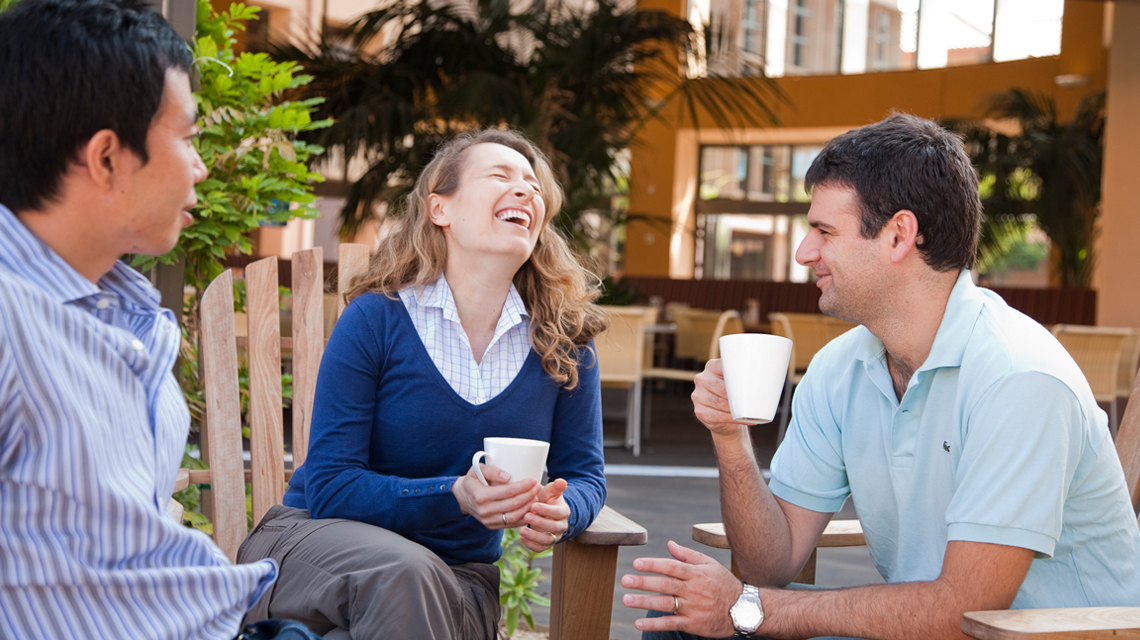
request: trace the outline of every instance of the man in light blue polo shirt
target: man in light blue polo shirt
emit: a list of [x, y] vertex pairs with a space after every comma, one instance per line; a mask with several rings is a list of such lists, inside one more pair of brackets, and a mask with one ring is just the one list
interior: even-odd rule
[[[624, 586], [665, 595], [626, 595], [626, 605], [676, 614], [637, 621], [646, 639], [745, 634], [776, 637], [958, 638], [962, 612], [988, 609], [1140, 605], [1140, 534], [1107, 422], [1081, 372], [1063, 348], [1044, 328], [971, 280], [981, 212], [976, 177], [959, 140], [928, 120], [899, 115], [835, 138], [817, 157], [805, 178], [813, 197], [808, 219], [812, 230], [797, 251], [797, 260], [815, 271], [823, 312], [861, 325], [819, 351], [795, 394], [791, 428], [773, 460], [770, 487], [762, 481], [746, 428], [731, 421], [719, 361], [709, 362], [693, 395], [697, 417], [710, 429], [719, 457], [723, 517], [745, 584], [703, 554], [669, 543], [674, 559], [638, 559], [635, 568], [657, 575], [624, 576]], [[871, 556], [888, 585], [812, 591], [783, 589], [801, 569], [830, 518], [849, 496], [856, 502]]]

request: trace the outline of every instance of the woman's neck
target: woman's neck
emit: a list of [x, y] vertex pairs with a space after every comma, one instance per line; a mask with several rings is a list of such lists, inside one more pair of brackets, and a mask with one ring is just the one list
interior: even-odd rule
[[444, 273], [455, 302], [461, 325], [469, 340], [475, 361], [480, 362], [493, 337], [516, 270], [507, 271], [472, 265], [456, 265], [450, 259]]

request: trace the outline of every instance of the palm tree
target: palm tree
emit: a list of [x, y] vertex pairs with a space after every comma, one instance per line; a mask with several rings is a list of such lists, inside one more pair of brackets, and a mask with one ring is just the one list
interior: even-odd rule
[[477, 126], [507, 125], [522, 130], [545, 149], [568, 195], [559, 224], [575, 236], [581, 212], [610, 209], [609, 199], [627, 179], [621, 153], [632, 143], [639, 129], [673, 100], [693, 122], [704, 111], [724, 127], [776, 122], [770, 105], [785, 98], [767, 78], [745, 83], [713, 78], [689, 79], [679, 68], [705, 43], [686, 20], [667, 13], [619, 7], [615, 0], [600, 0], [586, 9], [540, 0], [521, 10], [506, 0], [393, 0], [353, 22], [338, 41], [323, 41], [316, 50], [276, 45], [270, 50], [274, 57], [299, 61], [314, 78], [303, 95], [326, 98], [316, 118], [335, 117], [336, 125], [315, 133], [312, 142], [343, 151], [345, 158], [366, 158], [369, 169], [350, 186], [342, 216], [342, 233], [349, 235], [373, 212], [376, 203], [396, 201], [410, 186], [438, 144], [454, 132]]
[[1064, 123], [1058, 122], [1056, 106], [1051, 97], [1018, 89], [991, 96], [984, 109], [987, 117], [1016, 125], [1012, 129], [976, 120], [947, 121], [946, 125], [965, 135], [972, 159], [982, 178], [983, 200], [987, 220], [983, 233], [983, 250], [997, 250], [1015, 236], [1031, 216], [1050, 239], [1055, 255], [1056, 272], [1061, 287], [1089, 287], [1095, 258], [1094, 246], [1100, 209], [1105, 95], [1104, 91], [1094, 92], [1083, 99], [1072, 119]]

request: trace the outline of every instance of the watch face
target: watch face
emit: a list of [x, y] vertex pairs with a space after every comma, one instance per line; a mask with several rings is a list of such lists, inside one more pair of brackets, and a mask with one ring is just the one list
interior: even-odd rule
[[748, 603], [741, 603], [738, 610], [733, 617], [736, 624], [740, 628], [752, 631], [757, 629], [762, 621], [762, 615], [758, 604], [750, 602]]
[[763, 620], [763, 611], [758, 597], [749, 593], [744, 593], [730, 609], [730, 613], [736, 630], [743, 633], [751, 633], [757, 631]]

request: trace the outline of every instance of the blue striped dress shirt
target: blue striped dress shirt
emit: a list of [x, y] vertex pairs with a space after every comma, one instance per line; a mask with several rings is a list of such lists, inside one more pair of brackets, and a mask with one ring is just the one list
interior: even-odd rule
[[529, 315], [515, 285], [511, 285], [492, 338], [479, 362], [475, 360], [468, 337], [461, 325], [453, 294], [445, 278], [442, 274], [435, 282], [418, 290], [412, 285], [399, 291], [399, 295], [410, 316], [416, 330], [437, 369], [455, 392], [466, 401], [476, 405], [485, 403], [499, 394], [511, 383], [521, 370], [531, 350], [529, 331]]
[[232, 566], [207, 536], [174, 522], [166, 510], [188, 432], [189, 415], [172, 371], [181, 337], [171, 313], [158, 307], [158, 294], [147, 280], [121, 262], [93, 285], [23, 226], [11, 211], [0, 205], [0, 638], [234, 638], [245, 611], [277, 576], [273, 561]]

